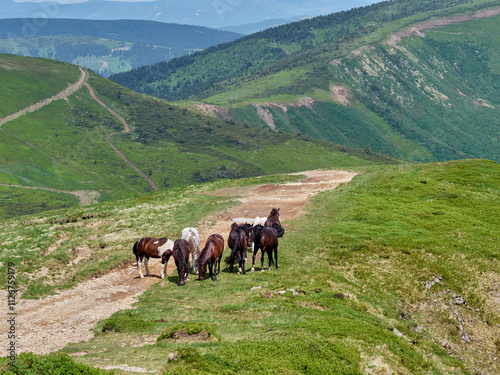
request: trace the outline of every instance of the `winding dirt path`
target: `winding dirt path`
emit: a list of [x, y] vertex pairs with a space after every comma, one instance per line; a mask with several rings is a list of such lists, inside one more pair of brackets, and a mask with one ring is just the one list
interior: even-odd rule
[[[113, 133], [108, 135], [107, 135], [105, 139], [108, 144], [121, 158], [124, 162], [130, 166], [144, 178], [155, 192], [159, 190], [157, 186], [152, 179], [148, 176], [141, 170], [126, 158], [126, 157], [110, 140], [112, 136], [119, 133]], [[106, 109], [122, 123], [125, 129], [122, 133], [126, 133], [130, 132], [130, 128], [127, 122], [119, 115], [111, 109], [97, 97], [94, 91], [90, 85], [86, 82], [83, 83], [88, 89], [92, 97], [102, 106]]]
[[0, 119], [0, 126], [7, 122], [14, 120], [28, 113], [30, 113], [40, 109], [56, 100], [65, 99], [77, 91], [81, 87], [84, 82], [86, 75], [85, 71], [79, 67], [81, 73], [79, 79], [76, 83], [70, 85], [65, 89], [57, 94], [49, 98], [44, 99], [32, 105], [17, 112]]
[[[85, 71], [80, 67], [78, 67], [81, 73], [78, 81], [70, 85], [65, 89], [52, 97], [44, 99], [32, 105], [17, 112], [0, 119], [0, 126], [10, 121], [12, 121], [26, 114], [36, 111], [57, 100], [65, 99], [76, 92], [83, 84], [87, 87], [91, 96], [102, 106], [106, 109], [122, 123], [124, 127], [124, 133], [130, 132], [130, 128], [127, 122], [119, 115], [99, 99], [90, 85], [85, 81], [86, 77]], [[107, 135], [105, 140], [108, 144], [120, 157], [124, 162], [130, 166], [145, 179], [154, 191], [158, 191], [159, 189], [152, 179], [126, 158], [126, 157], [110, 140], [112, 136], [119, 133], [115, 133]], [[54, 191], [71, 194], [78, 196], [82, 202], [88, 202], [87, 195], [96, 197], [95, 192], [89, 192], [90, 195], [82, 194], [82, 191], [70, 192], [62, 191], [54, 189], [43, 189], [41, 190]], [[60, 162], [55, 158], [48, 154], [42, 151], [33, 144], [9, 131], [3, 130], [20, 139], [34, 149], [48, 157], [55, 162]], [[15, 185], [5, 185], [3, 186], [20, 187]], [[76, 170], [79, 173], [84, 174], [83, 172]], [[90, 202], [94, 202], [92, 198]]]
[[[16, 307], [17, 348], [18, 352], [32, 352], [43, 354], [61, 349], [69, 343], [90, 340], [93, 336], [91, 329], [98, 321], [108, 317], [118, 310], [130, 308], [138, 296], [155, 283], [163, 281], [157, 276], [139, 279], [136, 266], [128, 266], [124, 268], [113, 271], [101, 277], [84, 282], [70, 290], [61, 291], [58, 295], [50, 296], [41, 300], [21, 300]], [[229, 232], [230, 224], [234, 221], [242, 222], [252, 220], [257, 216], [267, 216], [273, 207], [279, 207], [282, 224], [286, 227], [287, 221], [300, 215], [309, 197], [321, 191], [333, 189], [340, 184], [349, 182], [356, 173], [336, 170], [322, 170], [299, 173], [308, 176], [301, 182], [285, 184], [266, 184], [243, 188], [225, 188], [211, 194], [234, 197], [242, 203], [222, 213], [206, 218], [199, 226], [202, 244], [211, 233], [221, 233], [226, 239]], [[160, 275], [160, 261], [152, 260], [150, 268], [153, 275]], [[0, 332], [8, 332], [8, 324], [6, 319], [0, 319]], [[176, 269], [172, 258], [167, 269], [168, 275], [172, 275]], [[0, 291], [0, 300], [7, 301], [7, 295], [5, 291]], [[6, 345], [1, 345], [0, 356], [6, 356]], [[164, 287], [177, 287], [173, 284], [166, 282]]]
[[469, 15], [456, 16], [445, 18], [440, 18], [435, 20], [431, 20], [420, 24], [415, 25], [404, 30], [398, 33], [391, 35], [387, 43], [388, 44], [396, 48], [398, 42], [400, 41], [402, 37], [406, 37], [415, 34], [419, 36], [424, 36], [423, 31], [435, 28], [443, 27], [447, 25], [478, 19], [496, 16], [500, 14], [500, 7], [495, 9], [491, 9], [481, 10]]

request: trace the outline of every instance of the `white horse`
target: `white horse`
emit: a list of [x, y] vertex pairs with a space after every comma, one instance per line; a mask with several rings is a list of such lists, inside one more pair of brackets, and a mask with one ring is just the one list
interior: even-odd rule
[[197, 229], [192, 227], [187, 227], [182, 230], [182, 236], [181, 238], [187, 241], [189, 246], [189, 251], [192, 256], [193, 266], [192, 268], [195, 270], [196, 274], [198, 274], [197, 261], [200, 255], [200, 237]]
[[255, 226], [259, 225], [264, 226], [265, 223], [267, 219], [266, 217], [258, 217], [258, 216], [254, 219], [253, 226]]

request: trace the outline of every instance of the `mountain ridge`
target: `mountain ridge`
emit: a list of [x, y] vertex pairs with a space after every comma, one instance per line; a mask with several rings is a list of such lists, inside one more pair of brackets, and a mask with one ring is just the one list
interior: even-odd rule
[[[419, 161], [429, 161], [477, 157], [499, 160], [498, 132], [494, 125], [497, 107], [494, 93], [499, 78], [494, 56], [498, 55], [499, 48], [494, 38], [495, 19], [500, 2], [494, 0], [470, 2], [462, 1], [418, 2], [401, 0], [316, 18], [274, 28], [182, 58], [111, 77], [115, 81], [136, 90], [172, 100], [200, 101], [224, 107], [224, 111], [238, 120], [258, 118], [255, 107], [267, 103], [292, 104], [303, 96], [316, 105], [293, 107], [290, 113], [272, 107], [268, 108], [279, 128], [290, 133], [301, 132], [310, 136], [360, 148], [370, 146], [373, 150]], [[475, 29], [459, 37], [454, 34], [432, 34], [432, 38], [406, 37], [406, 46], [395, 55], [385, 41], [389, 36], [436, 18], [435, 26], [448, 27], [442, 20], [451, 18], [461, 21], [461, 27], [470, 28], [469, 23], [474, 22]], [[419, 110], [412, 112], [407, 104], [396, 103], [395, 98], [408, 96], [409, 90], [413, 99], [413, 107], [421, 103]], [[446, 97], [449, 114], [445, 118], [437, 105], [440, 97]], [[441, 63], [431, 70], [426, 59], [430, 53]], [[474, 117], [476, 113], [487, 126], [483, 129], [476, 127]], [[355, 116], [359, 121], [350, 125], [356, 128], [356, 134], [345, 125]], [[457, 58], [463, 66], [458, 70], [450, 61]], [[473, 75], [473, 63], [485, 76]], [[349, 67], [338, 68], [338, 61], [348, 62]], [[474, 49], [483, 51], [480, 56], [469, 55]], [[331, 90], [338, 87], [344, 94], [344, 98]], [[450, 109], [460, 108], [463, 119]], [[337, 103], [347, 96], [351, 98], [347, 104]], [[488, 38], [481, 41], [480, 32], [488, 33]], [[265, 127], [261, 118], [253, 123]], [[398, 73], [407, 69], [410, 63], [412, 72]], [[389, 65], [376, 57], [378, 53]], [[478, 91], [489, 91], [488, 97]], [[424, 43], [427, 52], [421, 55]], [[473, 106], [475, 102], [489, 105]], [[432, 122], [440, 124], [433, 130]], [[473, 101], [468, 101], [468, 95], [472, 95]], [[390, 79], [398, 84], [391, 86]], [[363, 133], [372, 134], [362, 138]], [[460, 132], [451, 132], [458, 127]]]

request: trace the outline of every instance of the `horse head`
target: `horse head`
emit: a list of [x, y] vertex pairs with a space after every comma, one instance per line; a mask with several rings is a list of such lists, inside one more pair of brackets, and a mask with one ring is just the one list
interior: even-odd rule
[[198, 280], [203, 280], [206, 273], [207, 267], [207, 263], [202, 261], [202, 260], [201, 256], [198, 260], [198, 264], [197, 265], [199, 274], [198, 275]]
[[184, 286], [186, 283], [188, 276], [188, 267], [183, 267], [180, 272], [178, 286]]

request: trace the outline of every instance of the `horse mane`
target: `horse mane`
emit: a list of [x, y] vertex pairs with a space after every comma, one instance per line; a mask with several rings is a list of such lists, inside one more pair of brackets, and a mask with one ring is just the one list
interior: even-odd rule
[[173, 250], [176, 254], [179, 260], [180, 266], [181, 269], [185, 269], [184, 268], [189, 270], [189, 267], [185, 260], [179, 241], [174, 245], [176, 245]]
[[278, 235], [278, 237], [283, 237], [284, 233], [285, 233], [285, 229], [279, 224], [278, 223], [274, 223], [272, 226], [276, 231]]

